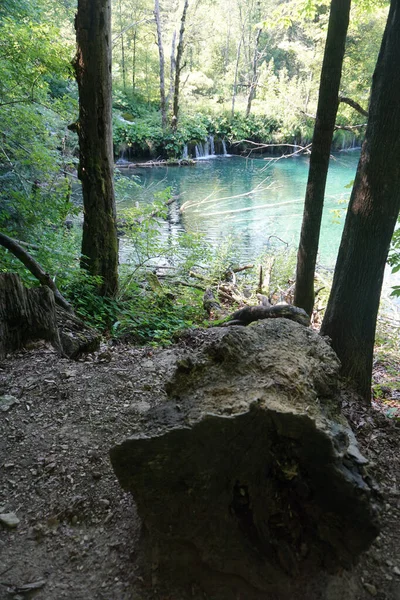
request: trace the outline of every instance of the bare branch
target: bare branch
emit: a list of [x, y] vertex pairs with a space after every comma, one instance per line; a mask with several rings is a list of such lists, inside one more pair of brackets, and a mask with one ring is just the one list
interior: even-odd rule
[[339, 102], [347, 104], [350, 106], [362, 115], [366, 117], [368, 117], [369, 114], [367, 110], [363, 109], [360, 104], [350, 98], [341, 96], [339, 96]]

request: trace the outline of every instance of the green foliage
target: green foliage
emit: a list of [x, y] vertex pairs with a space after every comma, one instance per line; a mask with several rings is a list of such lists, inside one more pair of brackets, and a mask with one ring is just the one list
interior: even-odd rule
[[217, 138], [233, 142], [243, 140], [241, 147], [246, 147], [244, 140], [263, 143], [272, 141], [274, 133], [278, 131], [280, 124], [278, 120], [261, 115], [250, 115], [247, 119], [242, 113], [236, 113], [233, 118], [227, 113], [212, 114], [196, 112], [196, 113], [184, 115], [176, 132], [169, 129], [163, 131], [159, 117], [151, 114], [143, 118], [135, 118], [134, 123], [115, 119], [114, 134], [114, 144], [120, 148], [128, 148], [133, 155], [142, 156], [148, 154], [165, 158], [181, 158], [185, 143], [194, 145], [205, 141], [208, 135], [213, 135]]
[[65, 173], [73, 168], [73, 159], [68, 153], [68, 137], [73, 138], [72, 134], [67, 135], [66, 126], [76, 108], [73, 90], [70, 81], [71, 74], [69, 46], [60, 41], [60, 32], [46, 16], [44, 3], [37, 1], [28, 4], [20, 1], [8, 15], [0, 15], [0, 37], [1, 41], [0, 64], [0, 228], [26, 241], [38, 242], [44, 229], [58, 226], [73, 209], [70, 199], [70, 182]]
[[[392, 240], [391, 248], [389, 254], [388, 262], [392, 269], [392, 273], [398, 273], [400, 270], [400, 229], [398, 228], [394, 233]], [[393, 286], [392, 296], [400, 297], [400, 286], [398, 285]]]

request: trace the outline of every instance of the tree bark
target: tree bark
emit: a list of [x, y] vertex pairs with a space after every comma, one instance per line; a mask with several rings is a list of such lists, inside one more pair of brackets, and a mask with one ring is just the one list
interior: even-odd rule
[[74, 315], [60, 307], [56, 307], [54, 294], [48, 286], [28, 289], [24, 287], [18, 275], [13, 273], [1, 273], [0, 278], [0, 359], [2, 359], [10, 352], [23, 348], [27, 342], [42, 339], [50, 341], [60, 354], [65, 357], [74, 358], [85, 352], [90, 352], [98, 349], [101, 335], [86, 325]]
[[160, 13], [159, 0], [155, 0], [154, 9], [154, 15], [156, 23], [157, 35], [157, 41], [159, 56], [159, 67], [160, 75], [159, 79], [160, 83], [160, 105], [162, 121], [162, 127], [165, 128], [167, 124], [166, 106], [165, 83], [165, 62], [163, 44], [162, 39], [161, 26]]
[[122, 67], [123, 83], [123, 87], [125, 93], [126, 91], [126, 74], [125, 55], [124, 34], [123, 30], [122, 19], [122, 7], [121, 0], [119, 0], [119, 14], [120, 26], [121, 48], [121, 59]]
[[93, 275], [102, 277], [100, 293], [106, 296], [113, 296], [118, 290], [118, 245], [116, 225], [116, 213], [113, 180], [113, 156], [111, 98], [111, 5], [110, 0], [78, 0], [78, 10], [76, 18], [77, 55], [74, 63], [79, 92], [79, 125], [78, 129], [80, 152], [79, 175], [82, 185], [84, 216], [81, 266], [86, 269]]
[[63, 309], [70, 313], [74, 313], [72, 307], [59, 291], [49, 274], [45, 272], [39, 263], [17, 242], [3, 233], [0, 233], [0, 244], [14, 254], [24, 265], [38, 280], [42, 285], [50, 288], [54, 294], [55, 300]]
[[370, 401], [373, 350], [379, 301], [387, 256], [400, 208], [400, 163], [398, 158], [400, 151], [400, 74], [398, 67], [400, 60], [400, 0], [392, 0], [381, 48], [373, 78], [367, 129], [354, 185], [349, 204], [330, 296], [321, 331], [332, 339], [332, 345], [342, 362], [343, 373], [353, 380], [358, 391], [366, 401]]
[[340, 389], [338, 385], [339, 362], [333, 351], [317, 333], [284, 319], [275, 319], [250, 327], [215, 328], [185, 339], [187, 351], [168, 359], [168, 379], [161, 388], [162, 398], [154, 397], [152, 408], [129, 438], [110, 449], [111, 462], [122, 488], [133, 493], [154, 559], [149, 561], [154, 578], [165, 573], [175, 581], [199, 584], [206, 597], [221, 600], [275, 600], [328, 598], [323, 570], [332, 574], [353, 565], [361, 551], [365, 551], [379, 532], [375, 503], [362, 467], [366, 462], [357, 448], [354, 435], [340, 413]]
[[242, 37], [241, 37], [238, 44], [237, 49], [236, 61], [235, 66], [235, 71], [233, 88], [232, 99], [232, 103], [231, 114], [232, 118], [234, 117], [235, 101], [236, 101], [237, 89], [238, 74], [239, 68], [240, 55], [242, 42]]
[[189, 0], [185, 0], [181, 19], [181, 23], [179, 35], [175, 65], [175, 75], [174, 94], [173, 105], [172, 128], [176, 130], [178, 123], [179, 104], [180, 90], [180, 77], [183, 66], [181, 65], [183, 56], [184, 46], [184, 36], [186, 17], [188, 7], [189, 3]]
[[258, 80], [258, 48], [260, 36], [262, 32], [262, 28], [259, 28], [256, 35], [254, 52], [252, 66], [252, 77], [248, 97], [246, 111], [246, 117], [250, 116], [252, 102], [255, 96]]
[[170, 82], [168, 96], [166, 102], [167, 111], [169, 109], [171, 100], [174, 96], [174, 87], [175, 83], [176, 65], [175, 51], [176, 41], [176, 30], [174, 30], [172, 37], [171, 47], [170, 66]]
[[312, 313], [314, 302], [314, 275], [318, 249], [325, 190], [332, 140], [338, 105], [339, 88], [350, 12], [351, 0], [332, 0], [321, 76], [318, 105], [313, 139], [300, 240], [297, 261], [297, 271], [295, 297], [294, 301], [295, 305], [305, 309], [308, 314]]

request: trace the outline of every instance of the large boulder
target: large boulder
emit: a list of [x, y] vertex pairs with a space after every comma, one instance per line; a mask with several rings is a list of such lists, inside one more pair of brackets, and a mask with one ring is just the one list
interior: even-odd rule
[[364, 476], [365, 459], [359, 453], [352, 431], [340, 412], [339, 361], [330, 346], [312, 330], [282, 318], [244, 326], [210, 330], [200, 344], [193, 341], [191, 350], [179, 359], [166, 385], [168, 399], [151, 412], [141, 432], [111, 449], [112, 464], [122, 487], [133, 493], [158, 565], [177, 577], [197, 582], [216, 598], [310, 599], [318, 596], [318, 580], [323, 571], [331, 573], [351, 566], [379, 533], [372, 492]]

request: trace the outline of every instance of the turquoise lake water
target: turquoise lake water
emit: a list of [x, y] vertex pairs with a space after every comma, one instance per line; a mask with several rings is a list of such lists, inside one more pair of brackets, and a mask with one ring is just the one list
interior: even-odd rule
[[[169, 227], [204, 233], [207, 239], [216, 244], [225, 240], [228, 235], [232, 235], [239, 247], [242, 260], [251, 260], [269, 246], [273, 240], [276, 247], [277, 240], [269, 236], [277, 236], [297, 249], [301, 225], [306, 184], [308, 175], [309, 158], [305, 156], [271, 161], [260, 158], [250, 159], [233, 156], [229, 157], [219, 157], [198, 161], [194, 167], [173, 167], [137, 168], [129, 172], [139, 176], [141, 184], [152, 189], [163, 189], [169, 185], [178, 199], [171, 207]], [[360, 152], [341, 152], [331, 159], [327, 185], [320, 243], [319, 264], [331, 268], [335, 263], [344, 221], [344, 211], [351, 190], [349, 186], [354, 179]], [[338, 220], [336, 212], [342, 208], [343, 216]], [[183, 212], [178, 211], [183, 206]]]

